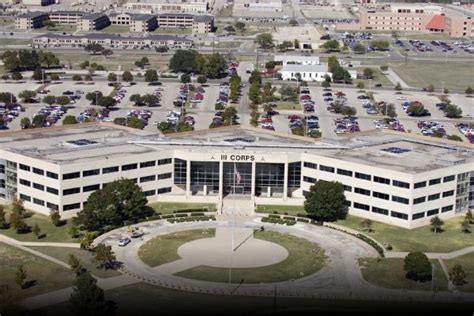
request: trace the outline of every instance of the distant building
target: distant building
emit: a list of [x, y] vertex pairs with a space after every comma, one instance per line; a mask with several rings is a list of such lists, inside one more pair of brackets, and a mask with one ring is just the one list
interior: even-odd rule
[[195, 15], [179, 13], [165, 13], [157, 15], [158, 26], [162, 28], [192, 28], [192, 33], [205, 34], [214, 31], [214, 17], [207, 15]]
[[110, 21], [107, 15], [106, 15], [102, 13], [90, 13], [92, 14], [87, 14], [80, 17], [77, 22], [77, 30], [79, 31], [83, 31], [88, 32], [86, 31], [100, 30], [110, 25]]
[[148, 14], [118, 13], [113, 13], [108, 16], [112, 25], [130, 25], [130, 32], [143, 32], [154, 31], [158, 26], [157, 19], [155, 15]]
[[49, 18], [48, 13], [44, 12], [40, 12], [34, 11], [36, 12], [30, 12], [17, 16], [15, 20], [15, 27], [16, 29], [25, 30], [35, 29], [43, 27], [43, 22]]
[[57, 24], [61, 24], [76, 25], [78, 21], [85, 13], [82, 11], [54, 11], [50, 13], [49, 14], [49, 19], [53, 22]]
[[326, 76], [332, 77], [332, 74], [328, 70], [327, 64], [303, 65], [305, 64], [287, 64], [289, 63], [283, 65], [281, 72], [282, 80], [289, 80], [312, 81], [316, 81], [321, 82], [325, 80]]
[[317, 65], [321, 64], [320, 62], [320, 58], [317, 56], [312, 56], [290, 55], [275, 55], [274, 57], [274, 61], [277, 62], [281, 62], [283, 66], [284, 65], [289, 64], [312, 65]]
[[214, 31], [214, 18], [213, 16], [205, 15], [197, 15], [199, 16], [194, 16], [192, 30], [193, 33], [200, 34], [206, 34]]
[[28, 6], [45, 6], [50, 5], [55, 3], [55, 0], [22, 0], [22, 4]]
[[207, 0], [172, 0], [164, 1], [148, 0], [144, 0], [139, 2], [129, 2], [124, 5], [125, 9], [145, 13], [155, 13], [159, 12], [178, 13], [206, 13], [209, 8], [209, 4]]

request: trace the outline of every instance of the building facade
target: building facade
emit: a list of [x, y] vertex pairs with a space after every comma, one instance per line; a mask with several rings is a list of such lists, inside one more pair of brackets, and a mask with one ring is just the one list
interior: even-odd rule
[[49, 19], [53, 22], [57, 24], [77, 25], [78, 21], [85, 13], [81, 11], [54, 11], [49, 13]]
[[381, 132], [357, 137], [357, 142], [341, 140], [338, 145], [246, 127], [235, 127], [181, 134], [165, 137], [103, 123], [68, 127], [52, 128], [44, 131], [49, 137], [42, 137], [35, 133], [10, 133], [8, 137], [0, 137], [0, 199], [10, 201], [14, 198], [22, 199], [28, 209], [45, 214], [55, 208], [66, 218], [73, 216], [82, 209], [90, 194], [117, 179], [129, 178], [139, 185], [150, 201], [181, 201], [215, 203], [219, 208], [231, 196], [238, 195], [241, 200], [247, 199], [253, 205], [302, 205], [311, 186], [317, 181], [338, 181], [344, 185], [349, 214], [407, 228], [413, 228], [429, 224], [430, 217], [437, 216], [444, 219], [462, 215], [469, 209], [472, 198], [471, 174], [474, 169], [473, 148], [458, 148], [459, 144], [454, 145], [441, 142], [430, 142], [420, 138]]
[[110, 25], [110, 21], [107, 15], [106, 15], [102, 13], [90, 13], [92, 14], [87, 14], [80, 17], [77, 22], [77, 30], [80, 31], [87, 32], [91, 31], [100, 30]]
[[24, 14], [23, 14], [16, 17], [15, 22], [15, 27], [16, 29], [25, 30], [35, 29], [43, 27], [43, 22], [49, 18], [48, 13], [42, 12], [29, 12]]
[[144, 13], [159, 13], [163, 12], [172, 13], [206, 13], [209, 8], [209, 4], [207, 0], [198, 0], [176, 1], [169, 0], [167, 1], [158, 1], [160, 2], [152, 1], [129, 2], [124, 5], [126, 10]]

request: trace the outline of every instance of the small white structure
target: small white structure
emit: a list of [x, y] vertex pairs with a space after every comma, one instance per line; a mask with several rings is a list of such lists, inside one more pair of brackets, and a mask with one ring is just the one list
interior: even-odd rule
[[332, 77], [332, 74], [328, 72], [328, 68], [327, 64], [306, 65], [298, 64], [285, 64], [281, 70], [282, 80], [295, 80], [312, 81], [316, 81], [320, 82], [325, 80], [326, 76]]

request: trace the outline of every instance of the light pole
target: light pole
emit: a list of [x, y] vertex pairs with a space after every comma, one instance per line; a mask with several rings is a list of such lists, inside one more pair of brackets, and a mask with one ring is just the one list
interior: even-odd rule
[[442, 83], [441, 88], [441, 92], [443, 95], [444, 91], [444, 81], [441, 81], [441, 85]]

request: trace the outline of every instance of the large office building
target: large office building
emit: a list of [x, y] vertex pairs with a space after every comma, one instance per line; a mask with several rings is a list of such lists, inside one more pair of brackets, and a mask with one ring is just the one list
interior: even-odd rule
[[35, 29], [43, 27], [43, 22], [49, 18], [48, 13], [44, 12], [36, 11], [31, 11], [33, 12], [28, 12], [20, 15], [16, 17], [15, 22], [15, 27], [16, 29], [27, 30]]
[[89, 13], [91, 14], [86, 14], [77, 19], [77, 30], [80, 31], [88, 32], [89, 31], [100, 30], [110, 25], [110, 21], [107, 15], [106, 15], [102, 13]]
[[133, 130], [108, 123], [94, 123], [68, 127], [55, 127], [38, 131], [8, 132], [0, 136], [0, 198], [9, 201], [15, 198], [22, 199], [28, 209], [45, 214], [56, 208], [66, 218], [73, 216], [83, 208], [90, 194], [118, 178], [129, 178], [139, 185], [150, 201], [167, 201], [216, 203], [219, 211], [223, 211], [226, 205], [238, 195], [240, 205], [250, 205], [252, 213], [254, 205], [302, 205], [311, 186], [318, 180], [337, 181], [344, 185], [349, 214], [371, 219], [407, 228], [413, 228], [428, 224], [433, 215], [445, 219], [464, 214], [470, 207], [474, 162], [472, 146], [383, 131], [355, 135], [333, 142], [316, 140], [247, 127], [233, 127], [164, 136], [139, 130]]

